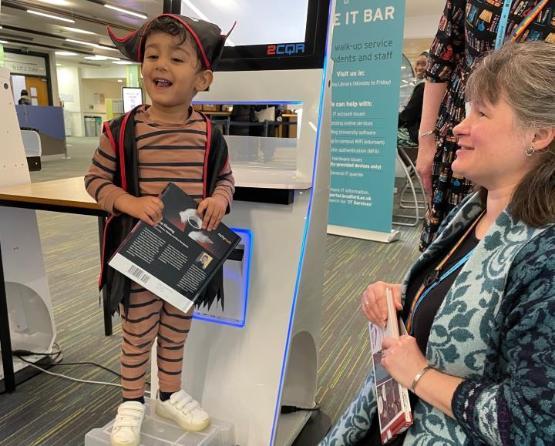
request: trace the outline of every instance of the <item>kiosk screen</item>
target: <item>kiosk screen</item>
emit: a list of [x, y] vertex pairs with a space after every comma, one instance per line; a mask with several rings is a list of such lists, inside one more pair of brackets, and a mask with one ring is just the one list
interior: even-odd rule
[[182, 14], [216, 23], [224, 32], [228, 32], [236, 21], [236, 25], [227, 42], [222, 59], [215, 69], [221, 71], [281, 70], [312, 68], [322, 68], [324, 59], [325, 39], [329, 13], [329, 1], [314, 0], [229, 0], [182, 0]]

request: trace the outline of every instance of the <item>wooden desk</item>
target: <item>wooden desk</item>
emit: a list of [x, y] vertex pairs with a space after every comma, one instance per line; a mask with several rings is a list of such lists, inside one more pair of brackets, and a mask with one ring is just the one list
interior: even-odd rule
[[0, 206], [22, 208], [88, 215], [93, 215], [101, 217], [106, 217], [107, 213], [101, 209], [98, 205], [88, 194], [85, 189], [83, 177], [74, 177], [72, 178], [36, 183], [32, 183], [14, 186], [0, 188]]
[[[66, 179], [20, 185], [0, 188], [0, 206], [68, 213], [97, 216], [99, 223], [99, 235], [102, 236], [106, 214], [88, 194], [85, 189], [83, 176]], [[13, 366], [10, 331], [2, 259], [0, 248], [0, 347], [2, 351], [2, 359], [5, 387], [8, 392], [15, 390], [15, 376]], [[107, 305], [107, 300], [103, 299], [105, 333], [106, 337], [112, 334], [112, 323], [110, 311]]]

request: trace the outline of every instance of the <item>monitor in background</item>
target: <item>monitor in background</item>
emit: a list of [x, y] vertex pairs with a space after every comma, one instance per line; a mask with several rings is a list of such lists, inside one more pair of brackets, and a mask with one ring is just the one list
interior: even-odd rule
[[138, 87], [122, 87], [123, 108], [124, 114], [131, 110], [135, 107], [143, 103], [142, 89]]
[[219, 0], [182, 0], [182, 14], [216, 23], [226, 33], [237, 23], [226, 44], [222, 58], [215, 70], [219, 71], [278, 70], [317, 68], [323, 67], [325, 45], [326, 27], [329, 10], [328, 2], [316, 0]]

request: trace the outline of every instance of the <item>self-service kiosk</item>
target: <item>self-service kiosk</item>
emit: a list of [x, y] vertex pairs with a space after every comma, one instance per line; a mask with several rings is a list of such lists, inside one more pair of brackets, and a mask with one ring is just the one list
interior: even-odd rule
[[[44, 265], [35, 211], [26, 209], [0, 207], [0, 244], [3, 274], [0, 285], [0, 322], [2, 362], [0, 364], [0, 390], [14, 390], [15, 383], [29, 376], [29, 365], [11, 354], [13, 350], [41, 353], [51, 353], [56, 335], [49, 290]], [[0, 138], [2, 145], [0, 152], [0, 186], [12, 186], [30, 183], [30, 176], [10, 83], [10, 71], [0, 67], [0, 108], [2, 112], [2, 121], [0, 125]], [[26, 361], [37, 362], [45, 356], [26, 356]]]
[[[242, 328], [195, 320], [186, 347], [183, 380], [185, 389], [200, 400], [210, 415], [233, 423], [236, 445], [290, 445], [312, 413], [304, 410], [281, 414], [283, 406], [308, 409], [315, 406], [320, 329], [328, 202], [330, 129], [330, 79], [326, 55], [330, 5], [325, 1], [310, 2], [296, 2], [290, 16], [277, 4], [273, 23], [260, 24], [257, 29], [265, 26], [286, 29], [286, 23], [305, 11], [304, 41], [281, 41], [279, 34], [260, 48], [256, 40], [248, 47], [241, 48], [240, 20], [230, 40], [240, 40], [224, 54], [223, 71], [219, 71], [209, 92], [198, 95], [197, 100], [202, 103], [258, 106], [269, 109], [293, 110], [297, 121], [297, 138], [231, 135], [227, 139], [238, 189], [231, 213], [225, 220], [227, 225], [249, 231], [251, 235], [250, 255], [245, 254], [241, 271], [250, 270], [246, 317]], [[258, 20], [254, 10], [250, 23]]]
[[[331, 70], [328, 65], [332, 0], [292, 0], [281, 2], [237, 2], [250, 7], [239, 11], [226, 9], [203, 11], [204, 2], [183, 2], [182, 14], [200, 17], [218, 23], [225, 31], [237, 19], [237, 26], [230, 38], [210, 91], [195, 96], [196, 105], [217, 106], [218, 112], [207, 112], [222, 129], [229, 147], [237, 189], [231, 212], [223, 221], [242, 237], [241, 255], [226, 262], [224, 269], [225, 306], [198, 310], [186, 344], [184, 357], [183, 386], [213, 417], [220, 433], [205, 437], [194, 433], [180, 440], [164, 430], [168, 444], [238, 445], [247, 446], [291, 445], [308, 420], [315, 405], [326, 238], [329, 180]], [[256, 118], [239, 123], [236, 111], [243, 108]], [[154, 358], [152, 370], [153, 396], [156, 391], [156, 362]], [[153, 417], [142, 435], [157, 436], [152, 427]], [[87, 446], [100, 445], [88, 436]]]

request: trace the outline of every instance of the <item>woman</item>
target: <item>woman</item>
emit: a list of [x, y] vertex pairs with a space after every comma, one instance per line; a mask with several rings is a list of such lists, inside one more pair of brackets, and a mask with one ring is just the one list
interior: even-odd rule
[[[419, 135], [419, 148], [417, 168], [431, 203], [422, 231], [420, 246], [422, 250], [432, 242], [443, 219], [471, 190], [471, 182], [458, 175], [454, 175], [451, 167], [457, 146], [452, 130], [465, 116], [464, 88], [469, 74], [476, 60], [505, 41], [545, 40], [555, 44], [555, 21], [553, 15], [555, 8], [553, 0], [487, 0], [447, 0], [434, 42], [432, 43], [427, 71], [423, 107]], [[505, 3], [510, 9], [506, 24], [501, 18]]]
[[[452, 169], [481, 187], [480, 191], [470, 196], [448, 216], [436, 240], [418, 260], [406, 277], [404, 285], [377, 283], [370, 285], [362, 297], [362, 309], [371, 322], [383, 325], [385, 320], [385, 287], [392, 290], [410, 335], [385, 340], [382, 364], [394, 379], [412, 391], [414, 423], [405, 435], [393, 440], [393, 444], [416, 445], [555, 445], [555, 90], [552, 85], [555, 78], [555, 46], [544, 42], [507, 45], [486, 58], [469, 79], [467, 96], [472, 103], [469, 116], [453, 130], [460, 146]], [[373, 374], [370, 373], [360, 393], [321, 444], [327, 446], [379, 444]]]
[[423, 81], [425, 73], [425, 69], [428, 53], [423, 51], [416, 60], [414, 68], [416, 76], [416, 84], [412, 92], [409, 100], [407, 104], [399, 114], [398, 125], [398, 140], [397, 145], [406, 149], [406, 148], [418, 145], [418, 135], [422, 111], [422, 106], [424, 90], [424, 85]]

